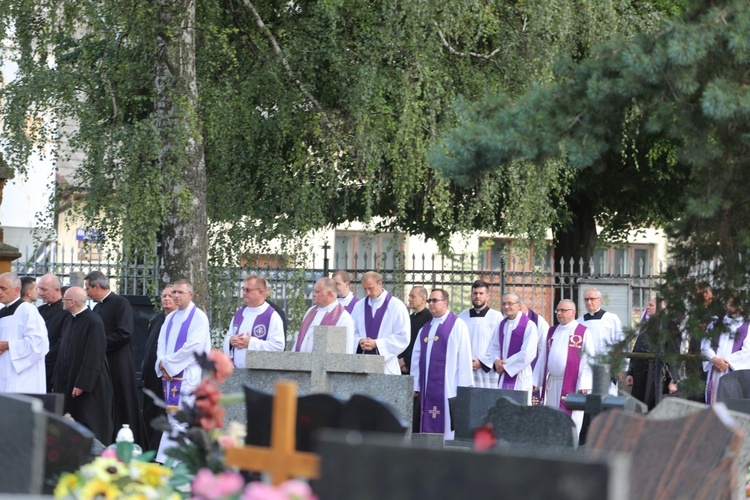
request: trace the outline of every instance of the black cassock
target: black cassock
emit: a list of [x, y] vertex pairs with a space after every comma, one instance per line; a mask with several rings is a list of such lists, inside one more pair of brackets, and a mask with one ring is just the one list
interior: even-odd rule
[[48, 334], [49, 342], [49, 350], [45, 357], [47, 384], [47, 391], [51, 393], [52, 380], [60, 346], [60, 342], [63, 325], [65, 319], [70, 316], [69, 312], [63, 309], [62, 304], [62, 298], [56, 302], [49, 304], [44, 304], [38, 308], [38, 310], [45, 322]]
[[[160, 331], [165, 319], [165, 313], [159, 313], [151, 320], [149, 328], [149, 336], [147, 340], [142, 371], [142, 377], [143, 387], [151, 390], [163, 400], [163, 389], [161, 377], [157, 376], [155, 368], [157, 357], [157, 353], [158, 339]], [[143, 400], [143, 417], [145, 428], [146, 436], [148, 440], [147, 449], [154, 450], [158, 449], [160, 441], [163, 432], [155, 430], [150, 425], [153, 419], [163, 415], [166, 416], [166, 412], [155, 404], [150, 397], [144, 395]]]
[[144, 426], [138, 403], [138, 391], [133, 358], [130, 343], [133, 330], [133, 310], [127, 299], [111, 292], [107, 297], [94, 307], [93, 311], [99, 314], [103, 322], [107, 341], [107, 358], [112, 382], [114, 401], [114, 427], [112, 441], [123, 424], [129, 424], [137, 444], [145, 448]]
[[[53, 385], [56, 392], [63, 393], [65, 397], [64, 411], [71, 414], [74, 419], [91, 430], [99, 441], [106, 445], [112, 443], [113, 423], [113, 404], [112, 389], [106, 356], [106, 340], [103, 323], [97, 314], [86, 308], [76, 316], [68, 315], [63, 325], [57, 365], [54, 375]], [[74, 388], [80, 388], [84, 393], [74, 398], [72, 392]]]

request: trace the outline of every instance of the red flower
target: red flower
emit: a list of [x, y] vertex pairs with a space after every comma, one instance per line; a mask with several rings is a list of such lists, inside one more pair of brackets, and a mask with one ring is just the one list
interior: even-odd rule
[[195, 398], [195, 407], [197, 411], [200, 425], [206, 430], [212, 430], [216, 428], [223, 428], [224, 409], [218, 405], [221, 396], [221, 392], [213, 381], [204, 378], [194, 392]]
[[221, 350], [213, 349], [208, 354], [208, 360], [213, 362], [215, 367], [214, 377], [218, 383], [223, 384], [232, 373], [234, 367], [231, 358]]
[[474, 434], [474, 451], [483, 451], [491, 448], [495, 446], [497, 440], [492, 429], [492, 424], [487, 424], [486, 426], [475, 429]]

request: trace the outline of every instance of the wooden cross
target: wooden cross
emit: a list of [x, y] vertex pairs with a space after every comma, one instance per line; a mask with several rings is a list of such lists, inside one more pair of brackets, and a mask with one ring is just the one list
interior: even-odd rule
[[255, 446], [249, 446], [225, 449], [225, 463], [230, 466], [235, 466], [241, 469], [268, 473], [273, 485], [278, 485], [286, 480], [296, 477], [314, 479], [319, 477], [320, 465], [320, 457], [315, 454], [307, 452], [296, 452], [295, 447], [296, 421], [297, 415], [297, 383], [290, 381], [278, 381], [275, 387], [275, 393], [273, 401], [271, 444], [270, 448]]

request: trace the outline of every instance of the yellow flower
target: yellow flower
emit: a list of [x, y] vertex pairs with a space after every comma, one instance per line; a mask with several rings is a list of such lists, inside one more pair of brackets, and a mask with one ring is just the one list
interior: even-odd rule
[[71, 494], [79, 484], [79, 478], [75, 474], [67, 473], [63, 473], [59, 479], [57, 484], [54, 490], [54, 494], [56, 498], [63, 498]]
[[81, 467], [81, 472], [84, 478], [88, 480], [93, 479], [98, 479], [107, 482], [113, 482], [122, 477], [128, 476], [129, 472], [128, 467], [114, 457], [100, 457], [92, 462]]
[[132, 476], [144, 484], [150, 486], [158, 486], [167, 484], [167, 480], [172, 474], [172, 470], [155, 463], [140, 462], [136, 461], [131, 463]]
[[120, 491], [115, 484], [112, 484], [102, 480], [94, 478], [82, 486], [80, 490], [80, 495], [83, 500], [92, 500], [98, 497], [108, 500], [113, 500], [119, 498]]

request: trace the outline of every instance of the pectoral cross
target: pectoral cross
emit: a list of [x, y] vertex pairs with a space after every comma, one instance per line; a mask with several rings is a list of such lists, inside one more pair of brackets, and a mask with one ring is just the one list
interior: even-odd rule
[[428, 413], [431, 414], [432, 418], [435, 419], [437, 418], [437, 415], [441, 414], [441, 411], [436, 408], [438, 407], [434, 406], [433, 405], [433, 409], [429, 410]]

